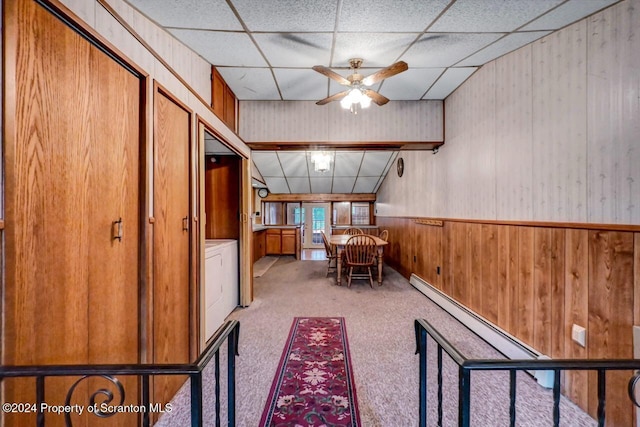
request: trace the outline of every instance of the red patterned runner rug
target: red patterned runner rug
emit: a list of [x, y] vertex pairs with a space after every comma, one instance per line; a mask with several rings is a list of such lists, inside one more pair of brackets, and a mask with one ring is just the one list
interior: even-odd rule
[[360, 421], [344, 319], [340, 317], [331, 318], [319, 317], [296, 317], [293, 322], [287, 343], [283, 352], [260, 423], [260, 427], [273, 426], [341, 426], [360, 427]]

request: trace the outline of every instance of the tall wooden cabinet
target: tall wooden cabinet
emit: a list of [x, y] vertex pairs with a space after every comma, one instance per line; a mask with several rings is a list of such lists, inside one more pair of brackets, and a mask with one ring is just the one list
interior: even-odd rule
[[212, 106], [214, 113], [234, 131], [237, 131], [237, 112], [238, 106], [237, 99], [220, 74], [213, 66], [211, 75], [212, 83]]
[[[154, 363], [187, 363], [191, 360], [192, 338], [195, 334], [192, 326], [193, 312], [189, 309], [196, 306], [192, 301], [193, 294], [191, 271], [191, 252], [190, 248], [192, 224], [190, 193], [190, 161], [191, 143], [190, 139], [191, 113], [161, 88], [157, 87], [154, 98], [154, 220], [153, 233], [153, 301], [152, 342]], [[167, 403], [187, 378], [177, 376], [155, 377], [154, 392], [154, 402]]]
[[[123, 66], [36, 2], [18, 0], [4, 3], [4, 99], [5, 231], [5, 270], [2, 363], [11, 365], [38, 364], [135, 363], [139, 362], [140, 195], [140, 154], [141, 150], [140, 123], [142, 77]], [[4, 384], [4, 400], [10, 402], [34, 402], [33, 381], [7, 380]], [[47, 380], [45, 401], [50, 404], [63, 404], [68, 388], [78, 378], [55, 378]], [[87, 402], [91, 393], [105, 384], [92, 380], [75, 390], [74, 401]], [[34, 425], [32, 414], [13, 414], [5, 419], [5, 425]], [[137, 403], [136, 379], [122, 378], [128, 393], [125, 404]], [[93, 418], [90, 425], [118, 425], [118, 421]], [[46, 415], [47, 425], [60, 425], [61, 417]], [[121, 425], [133, 425], [135, 418], [120, 418]]]

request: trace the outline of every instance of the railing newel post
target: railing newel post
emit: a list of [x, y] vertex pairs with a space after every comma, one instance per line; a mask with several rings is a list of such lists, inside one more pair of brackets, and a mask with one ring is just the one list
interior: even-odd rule
[[553, 397], [554, 402], [553, 407], [553, 413], [554, 427], [559, 427], [560, 421], [560, 369], [554, 369], [554, 374]]
[[45, 419], [44, 414], [42, 410], [42, 403], [44, 403], [45, 395], [45, 376], [41, 375], [36, 377], [36, 388], [37, 418], [36, 423], [38, 427], [45, 427]]
[[420, 324], [419, 319], [414, 322], [416, 337], [416, 351], [419, 355], [419, 427], [427, 427], [427, 331]]
[[228, 427], [235, 427], [236, 422], [235, 417], [235, 372], [236, 362], [235, 358], [238, 354], [239, 328], [241, 324], [237, 323], [228, 338]]
[[597, 411], [598, 419], [598, 423], [599, 427], [604, 427], [606, 418], [606, 411], [605, 407], [606, 403], [606, 371], [603, 369], [598, 369], [597, 373], [598, 379], [597, 385], [598, 393], [598, 407]]
[[191, 402], [191, 427], [200, 427], [203, 425], [202, 402], [202, 371], [190, 374]]
[[471, 370], [462, 365], [459, 365], [459, 403], [458, 401], [459, 409], [459, 427], [470, 427], [470, 398], [471, 392], [470, 385], [471, 375], [470, 377]]
[[510, 427], [515, 427], [516, 417], [516, 406], [517, 376], [517, 372], [515, 369], [511, 369], [510, 371]]

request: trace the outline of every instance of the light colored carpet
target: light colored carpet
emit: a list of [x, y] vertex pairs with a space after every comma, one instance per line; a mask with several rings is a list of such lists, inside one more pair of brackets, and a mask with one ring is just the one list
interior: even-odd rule
[[[344, 316], [353, 364], [354, 377], [363, 427], [418, 426], [418, 357], [415, 353], [414, 318], [426, 318], [469, 357], [499, 358], [496, 351], [411, 286], [405, 278], [386, 266], [383, 286], [371, 289], [367, 281], [354, 281], [351, 288], [336, 286], [334, 277], [325, 278], [326, 261], [297, 261], [290, 257], [283, 257], [263, 276], [255, 280], [255, 300], [250, 307], [236, 310], [230, 317], [240, 321], [240, 346], [237, 361], [237, 426], [257, 426], [294, 316]], [[472, 426], [509, 426], [508, 373], [472, 372]], [[552, 392], [541, 387], [526, 374], [518, 374], [517, 426], [552, 426]], [[444, 391], [445, 413], [444, 426], [457, 425], [457, 365], [444, 355]], [[173, 400], [174, 410], [161, 418], [159, 426], [183, 426], [189, 424], [189, 387], [184, 387]], [[597, 425], [594, 421], [563, 397], [561, 407], [561, 426], [577, 426]], [[436, 425], [436, 352], [433, 344], [429, 353], [428, 425]], [[213, 425], [213, 367], [205, 371], [205, 425]], [[226, 410], [221, 418], [226, 424]], [[227, 359], [223, 353], [222, 364]]]
[[262, 276], [278, 261], [279, 257], [275, 256], [264, 256], [254, 263], [253, 270], [253, 278], [257, 278]]

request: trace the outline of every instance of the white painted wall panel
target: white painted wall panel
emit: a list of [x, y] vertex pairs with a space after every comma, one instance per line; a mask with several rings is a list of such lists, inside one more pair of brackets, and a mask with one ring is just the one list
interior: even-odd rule
[[71, 10], [75, 14], [81, 19], [89, 24], [89, 25], [94, 26], [95, 24], [95, 16], [96, 6], [93, 1], [81, 0], [61, 0], [61, 3]]
[[[431, 216], [448, 218], [640, 224], [640, 54], [640, 0], [628, 0], [485, 65], [445, 100], [445, 144], [431, 160], [416, 155], [414, 159], [425, 162], [425, 167], [416, 166], [412, 190], [404, 180], [388, 176], [378, 191], [379, 215], [391, 216], [398, 215]], [[436, 180], [429, 195], [422, 188], [422, 183]], [[431, 176], [428, 166], [435, 163], [438, 177]]]
[[441, 101], [392, 101], [382, 107], [374, 105], [356, 115], [343, 110], [337, 102], [318, 107], [313, 101], [241, 101], [240, 106], [240, 136], [247, 142], [300, 141], [443, 141], [443, 107]]
[[496, 94], [496, 145], [495, 149], [496, 163], [496, 217], [506, 220], [532, 220], [532, 154], [533, 150], [532, 139], [532, 78], [531, 45], [496, 60]]
[[628, 1], [588, 18], [588, 63], [587, 67], [588, 85], [588, 175], [589, 183], [588, 206], [590, 222], [640, 223], [640, 13], [640, 1]]
[[586, 22], [582, 21], [532, 44], [533, 72], [533, 147], [532, 153], [533, 165], [533, 219], [541, 221], [562, 221], [587, 222], [586, 135], [587, 78], [586, 71]]

